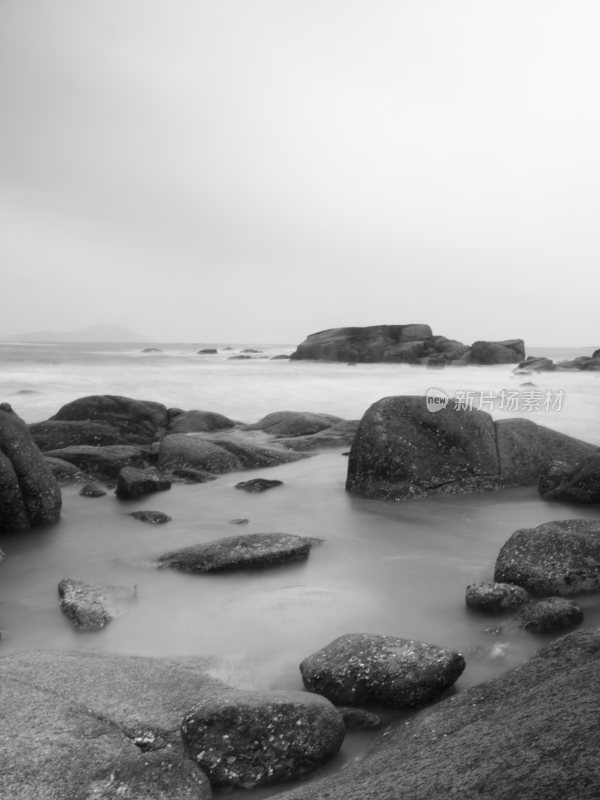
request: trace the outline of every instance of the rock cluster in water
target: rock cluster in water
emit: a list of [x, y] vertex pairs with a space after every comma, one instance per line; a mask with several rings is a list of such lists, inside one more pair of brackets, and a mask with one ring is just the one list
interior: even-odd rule
[[478, 341], [469, 346], [444, 336], [434, 336], [428, 324], [406, 324], [402, 325], [381, 325], [365, 327], [350, 327], [330, 329], [309, 335], [289, 357], [294, 360], [307, 359], [326, 361], [365, 362], [384, 362], [433, 365], [458, 364], [471, 364], [488, 365], [518, 363], [525, 358], [524, 340], [514, 339], [499, 341]]

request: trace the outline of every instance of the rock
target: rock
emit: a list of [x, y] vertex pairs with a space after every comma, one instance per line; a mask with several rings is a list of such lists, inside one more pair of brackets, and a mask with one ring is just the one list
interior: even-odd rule
[[163, 352], [160, 348], [154, 347], [149, 347], [142, 349], [141, 353], [159, 353]]
[[238, 525], [246, 525], [250, 522], [248, 518], [235, 518], [230, 520], [229, 519], [229, 524]]
[[555, 633], [579, 625], [583, 620], [583, 613], [577, 605], [561, 597], [552, 597], [527, 603], [520, 611], [515, 620], [519, 627], [534, 633]]
[[572, 519], [545, 523], [535, 528], [517, 530], [501, 548], [495, 564], [495, 580], [520, 585], [535, 596], [567, 596], [600, 588], [600, 522], [586, 519]]
[[33, 651], [0, 657], [0, 702], [2, 709], [2, 727], [0, 734], [3, 761], [0, 785], [3, 796], [12, 800], [120, 800], [172, 800], [209, 800], [211, 792], [207, 778], [185, 754], [179, 728], [184, 712], [205, 693], [212, 693], [219, 684], [207, 675], [208, 663], [189, 659], [179, 662], [166, 659], [102, 654], [52, 651], [46, 653]]
[[165, 524], [171, 520], [170, 516], [160, 511], [144, 510], [140, 510], [138, 511], [130, 512], [130, 516], [137, 520], [154, 525]]
[[29, 427], [31, 434], [38, 447], [44, 452], [59, 449], [70, 446], [84, 445], [97, 446], [108, 446], [120, 444], [128, 444], [128, 438], [106, 423], [78, 420], [48, 420], [32, 424]]
[[336, 708], [342, 717], [346, 731], [369, 730], [380, 728], [383, 726], [383, 720], [377, 714], [358, 708], [340, 706]]
[[335, 424], [316, 433], [309, 435], [297, 436], [289, 438], [278, 439], [279, 444], [284, 447], [300, 452], [306, 452], [317, 450], [351, 446], [355, 435], [359, 425], [359, 420], [343, 420]]
[[274, 356], [273, 357], [272, 355], [271, 360], [289, 360], [291, 355], [287, 354], [279, 354]]
[[535, 485], [546, 466], [561, 452], [570, 458], [583, 458], [598, 451], [595, 446], [523, 419], [509, 419], [496, 422], [486, 412], [462, 408], [454, 399], [434, 413], [427, 406], [426, 398], [415, 396], [386, 397], [371, 406], [360, 421], [350, 452], [346, 488], [350, 492], [368, 497], [401, 500], [441, 493], [454, 494], [487, 490], [504, 486]]
[[26, 531], [35, 526], [56, 523], [60, 517], [62, 498], [58, 483], [51, 470], [33, 440], [27, 426], [13, 411], [8, 403], [1, 403], [0, 408], [0, 532], [15, 531]]
[[146, 467], [149, 456], [149, 448], [137, 445], [117, 445], [102, 447], [82, 446], [71, 446], [46, 453], [46, 457], [60, 459], [68, 462], [80, 470], [100, 480], [109, 481], [115, 481], [123, 467], [133, 467], [142, 468]]
[[260, 350], [252, 348], [245, 348], [241, 350], [241, 353], [245, 353], [258, 354], [264, 352]]
[[87, 421], [98, 423], [103, 423], [113, 429], [120, 438], [122, 443], [135, 444], [149, 444], [161, 435], [167, 427], [168, 421], [167, 408], [163, 405], [153, 401], [143, 401], [121, 396], [109, 395], [94, 395], [78, 399], [62, 407], [50, 420]]
[[218, 413], [203, 411], [193, 410], [179, 414], [170, 421], [169, 428], [169, 433], [210, 432], [232, 428], [237, 424], [227, 417]]
[[159, 449], [158, 465], [161, 470], [188, 468], [198, 469], [213, 473], [221, 474], [226, 472], [267, 467], [299, 460], [304, 455], [276, 446], [262, 446], [242, 437], [232, 438], [207, 439], [200, 434], [169, 434], [163, 438]]
[[169, 473], [173, 481], [177, 480], [186, 483], [202, 483], [215, 480], [216, 476], [209, 472], [188, 467], [183, 467], [172, 469]]
[[141, 469], [133, 467], [125, 467], [120, 470], [117, 482], [116, 495], [121, 499], [133, 499], [153, 492], [169, 490], [171, 487], [171, 482], [163, 476], [154, 468]]
[[185, 716], [181, 725], [182, 736], [188, 753], [208, 776], [213, 786], [235, 786], [249, 788], [302, 777], [324, 763], [339, 751], [345, 734], [342, 718], [333, 706], [324, 698], [295, 691], [274, 691], [268, 692], [223, 690], [195, 705]]
[[196, 352], [199, 354], [217, 354], [218, 350], [215, 348], [203, 348]]
[[493, 680], [462, 691], [393, 725], [365, 756], [336, 774], [276, 795], [270, 800], [401, 800], [447, 800], [451, 798], [499, 800], [596, 800], [600, 783], [600, 762], [597, 757], [600, 741], [597, 713], [597, 698], [600, 691], [600, 631], [583, 629], [562, 637], [531, 659]]
[[496, 488], [500, 483], [494, 425], [491, 417], [484, 412], [457, 410], [451, 402], [442, 412], [432, 413], [427, 409], [424, 397], [401, 396], [385, 398], [375, 403], [365, 412], [357, 430], [350, 453], [346, 486], [347, 491], [369, 497], [389, 499], [407, 499], [439, 493], [459, 493]]
[[261, 430], [279, 437], [292, 437], [313, 434], [328, 428], [337, 423], [342, 421], [341, 418], [331, 415], [306, 412], [282, 411], [268, 414], [256, 423], [245, 426], [245, 430]]
[[172, 568], [187, 572], [200, 573], [244, 569], [252, 569], [270, 567], [293, 561], [307, 559], [312, 546], [319, 540], [282, 533], [256, 533], [223, 538], [166, 553], [157, 558], [159, 566]]
[[600, 358], [595, 355], [591, 357], [587, 356], [581, 356], [571, 360], [561, 361], [556, 365], [557, 369], [565, 371], [573, 371], [577, 370], [590, 371], [596, 371], [600, 370]]
[[101, 497], [106, 495], [107, 493], [103, 487], [96, 482], [88, 482], [83, 485], [78, 494], [85, 497], [96, 498]]
[[500, 613], [514, 610], [520, 607], [530, 599], [527, 591], [521, 587], [510, 583], [480, 583], [467, 586], [465, 599], [467, 607], [478, 611], [494, 613]]
[[508, 340], [493, 342], [487, 341], [477, 341], [473, 343], [470, 349], [464, 357], [467, 363], [473, 364], [488, 365], [518, 363], [522, 361], [525, 357], [525, 351], [523, 339], [512, 339]]
[[249, 360], [253, 357], [249, 355], [243, 355], [239, 354], [237, 355], [230, 356], [229, 355], [228, 360]]
[[388, 636], [365, 634], [347, 634], [336, 639], [328, 645], [302, 661], [300, 669], [305, 687], [310, 691], [320, 694], [339, 705], [359, 706], [374, 703], [394, 708], [419, 706], [435, 698], [452, 685], [464, 670], [465, 662], [461, 654], [432, 644]]
[[551, 359], [544, 357], [529, 356], [525, 360], [520, 362], [515, 369], [515, 372], [520, 371], [534, 372], [549, 371], [553, 371], [556, 367], [554, 363]]
[[[574, 465], [564, 461], [554, 460], [540, 478], [539, 487], [540, 495], [546, 500], [557, 500], [570, 503], [595, 504], [600, 503], [600, 451], [596, 450], [594, 454]], [[568, 454], [564, 455], [568, 458]]]
[[77, 630], [84, 631], [92, 631], [104, 628], [114, 617], [117, 612], [117, 604], [119, 599], [131, 599], [131, 591], [118, 587], [110, 587], [78, 581], [67, 578], [61, 580], [58, 585], [58, 591], [61, 609], [71, 621]]
[[49, 457], [44, 454], [44, 461], [57, 481], [59, 485], [69, 485], [76, 482], [89, 480], [89, 476], [82, 472], [77, 466], [59, 458]]
[[257, 478], [251, 480], [240, 482], [235, 485], [235, 488], [251, 493], [258, 493], [283, 485], [283, 481], [277, 480], [269, 480], [261, 478]]
[[569, 460], [580, 460], [598, 451], [596, 446], [525, 419], [516, 418], [495, 421], [497, 447], [501, 480], [504, 486], [536, 485], [551, 462], [558, 458]]
[[[431, 328], [427, 325], [381, 325], [377, 326], [328, 329], [308, 336], [306, 340], [298, 346], [295, 352], [291, 354], [290, 359], [310, 359], [330, 361], [359, 362], [372, 362], [386, 360], [386, 351], [391, 352], [397, 344], [409, 342], [417, 342], [432, 337]], [[389, 360], [397, 360], [394, 352]]]

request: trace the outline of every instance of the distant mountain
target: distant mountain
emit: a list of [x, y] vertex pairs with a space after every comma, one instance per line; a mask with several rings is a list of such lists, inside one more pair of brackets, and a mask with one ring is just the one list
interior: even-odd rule
[[121, 326], [105, 324], [101, 324], [71, 331], [38, 331], [22, 333], [1, 338], [1, 341], [18, 342], [145, 342], [152, 341], [147, 337], [139, 334], [127, 328]]

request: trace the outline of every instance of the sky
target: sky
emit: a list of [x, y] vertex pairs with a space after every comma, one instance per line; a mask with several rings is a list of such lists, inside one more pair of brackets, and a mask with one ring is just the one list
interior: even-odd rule
[[70, 330], [101, 323], [124, 325], [157, 341], [301, 342], [310, 332], [347, 325], [429, 323], [436, 333], [463, 340], [519, 338], [541, 346], [600, 346], [598, 303], [600, 287], [600, 2], [583, 0], [103, 0], [0, 0], [0, 336], [41, 329]]

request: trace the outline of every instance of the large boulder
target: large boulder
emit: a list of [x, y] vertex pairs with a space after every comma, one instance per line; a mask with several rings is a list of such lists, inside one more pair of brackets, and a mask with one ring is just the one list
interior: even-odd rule
[[190, 707], [206, 694], [210, 695], [222, 685], [207, 674], [209, 663], [188, 659], [181, 662], [132, 656], [52, 651], [47, 653], [34, 651], [0, 657], [0, 704], [2, 711], [0, 746], [3, 756], [0, 772], [0, 795], [13, 800], [118, 800], [122, 798], [129, 800], [208, 800], [212, 796], [208, 779], [185, 754], [179, 730], [181, 720]]
[[127, 438], [110, 425], [104, 422], [96, 422], [81, 420], [48, 420], [30, 424], [29, 429], [34, 440], [41, 451], [45, 452], [71, 446], [83, 445], [96, 446], [108, 446], [128, 443]]
[[429, 408], [426, 398], [417, 396], [400, 396], [380, 399], [368, 409], [361, 420], [350, 451], [346, 489], [352, 493], [375, 498], [402, 500], [439, 493], [454, 494], [485, 490], [503, 486], [535, 485], [548, 465], [561, 453], [573, 459], [584, 458], [597, 451], [598, 447], [523, 419], [511, 419], [494, 422], [487, 412], [464, 408], [456, 401], [443, 399], [443, 407], [434, 413]]
[[535, 528], [517, 530], [500, 549], [495, 566], [495, 581], [518, 584], [535, 596], [567, 596], [600, 589], [600, 522], [586, 519], [571, 519], [545, 523]]
[[313, 545], [320, 540], [283, 533], [255, 533], [223, 538], [165, 553], [158, 557], [157, 562], [161, 567], [168, 567], [186, 572], [200, 573], [217, 572], [241, 569], [254, 569], [274, 566], [293, 561], [302, 560], [307, 558]]
[[70, 463], [82, 472], [101, 480], [110, 481], [116, 480], [121, 470], [125, 467], [132, 467], [143, 468], [147, 466], [150, 455], [150, 448], [139, 445], [116, 445], [100, 447], [81, 445], [67, 447], [54, 451], [50, 451], [45, 454], [48, 458], [59, 459]]
[[464, 357], [468, 364], [491, 365], [517, 363], [521, 362], [525, 357], [525, 349], [523, 339], [510, 339], [512, 340], [494, 341], [477, 341], [472, 344], [470, 349]]
[[372, 749], [361, 759], [334, 775], [277, 795], [272, 800], [446, 800], [453, 798], [470, 800], [596, 800], [600, 783], [600, 729], [598, 725], [597, 698], [600, 691], [600, 630], [582, 629], [557, 640], [528, 661], [495, 679], [458, 693], [388, 728]]
[[592, 455], [578, 463], [568, 463], [569, 453], [564, 454], [565, 461], [557, 460], [553, 461], [541, 476], [538, 487], [541, 496], [546, 500], [557, 500], [571, 503], [594, 504], [600, 504], [600, 451], [596, 450]]
[[412, 396], [387, 397], [372, 405], [364, 414], [354, 438], [349, 459], [346, 489], [350, 492], [369, 497], [388, 499], [408, 499], [438, 493], [460, 493], [494, 488], [500, 484], [494, 424], [491, 417], [485, 412], [459, 410], [452, 402], [441, 412], [433, 413], [428, 410], [424, 397]]
[[16, 415], [8, 404], [4, 403], [0, 405], [0, 532], [29, 530], [33, 526], [57, 522], [60, 517], [62, 498], [58, 483], [37, 446], [34, 442], [25, 423]]
[[572, 628], [582, 623], [583, 619], [583, 613], [580, 607], [562, 597], [551, 597], [545, 599], [530, 601], [520, 610], [515, 620], [517, 626], [533, 633], [552, 633], [563, 632], [567, 629]]
[[267, 692], [223, 690], [205, 697], [186, 714], [181, 725], [182, 736], [189, 755], [207, 775], [214, 786], [238, 786], [246, 789], [301, 777], [317, 768], [338, 752], [344, 739], [345, 730], [342, 718], [334, 706], [322, 697], [294, 691], [273, 691]]
[[94, 395], [80, 398], [62, 407], [50, 420], [65, 421], [88, 421], [94, 423], [102, 423], [113, 430], [120, 439], [120, 443], [135, 444], [149, 444], [162, 435], [168, 426], [168, 416], [167, 409], [163, 404], [152, 401], [144, 401], [116, 395]]
[[320, 694], [339, 705], [359, 706], [374, 703], [394, 708], [419, 706], [433, 699], [454, 684], [465, 668], [465, 660], [460, 653], [428, 643], [414, 641], [396, 637], [370, 634], [348, 634], [338, 638], [301, 662], [300, 669], [305, 687], [310, 691]]
[[[376, 362], [385, 360], [386, 350], [391, 350], [396, 357], [397, 351], [393, 350], [398, 344], [425, 340], [432, 336], [431, 328], [427, 325], [419, 324], [410, 324], [406, 325], [384, 325], [364, 327], [353, 327], [330, 329], [309, 335], [305, 341], [298, 346], [295, 352], [291, 354], [290, 359], [310, 359], [332, 361]], [[395, 356], [389, 360], [398, 360]]]

